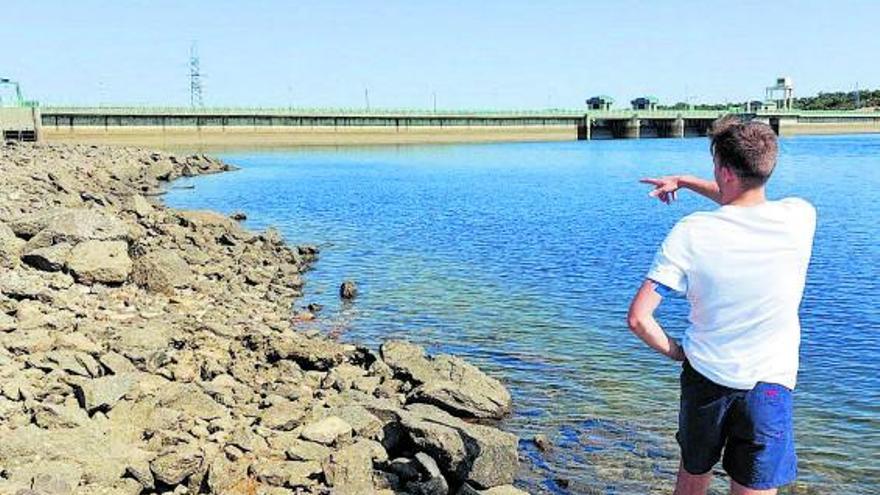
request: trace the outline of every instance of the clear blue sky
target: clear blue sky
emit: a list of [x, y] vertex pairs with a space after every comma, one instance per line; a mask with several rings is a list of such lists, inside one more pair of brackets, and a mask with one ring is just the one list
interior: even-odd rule
[[586, 96], [608, 93], [624, 105], [637, 95], [653, 94], [665, 102], [736, 100], [763, 97], [763, 88], [781, 74], [793, 77], [797, 94], [806, 95], [829, 89], [880, 88], [880, 1], [623, 1], [368, 1], [35, 1], [4, 0], [0, 9], [0, 75], [20, 80], [27, 97], [53, 104], [128, 103], [180, 105], [189, 104], [188, 56], [191, 41], [198, 40], [206, 105], [318, 106], [364, 106], [364, 88], [368, 88], [373, 107], [429, 107], [435, 91], [439, 108], [510, 108], [581, 107]]

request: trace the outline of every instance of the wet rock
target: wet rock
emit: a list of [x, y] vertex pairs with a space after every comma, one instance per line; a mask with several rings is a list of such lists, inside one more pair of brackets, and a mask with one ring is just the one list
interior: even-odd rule
[[540, 451], [544, 452], [548, 452], [552, 448], [552, 444], [545, 434], [536, 434], [533, 440], [536, 446]]
[[160, 293], [171, 293], [175, 288], [185, 286], [191, 281], [193, 274], [188, 264], [176, 251], [166, 249], [147, 253], [136, 260], [131, 276], [133, 282], [153, 292]]
[[401, 341], [389, 341], [381, 346], [382, 359], [399, 375], [413, 381], [418, 385], [408, 396], [408, 402], [422, 402], [435, 405], [452, 413], [468, 417], [499, 419], [506, 415], [511, 409], [512, 401], [510, 394], [499, 381], [486, 375], [477, 368], [454, 356], [440, 355], [432, 358], [425, 355], [424, 349], [419, 346]]
[[345, 300], [351, 300], [355, 298], [358, 293], [358, 289], [356, 283], [353, 281], [346, 281], [341, 284], [339, 291], [340, 297]]
[[306, 425], [301, 432], [301, 437], [306, 440], [326, 445], [340, 444], [345, 443], [351, 439], [352, 433], [352, 427], [339, 417], [334, 416], [330, 416], [319, 421]]
[[132, 263], [127, 251], [128, 247], [127, 243], [123, 241], [86, 241], [76, 245], [71, 251], [67, 266], [76, 281], [83, 284], [89, 285], [97, 283], [108, 284], [121, 284], [127, 280], [132, 269]]
[[247, 215], [245, 213], [240, 211], [236, 211], [230, 215], [230, 218], [236, 221], [243, 221], [247, 219]]

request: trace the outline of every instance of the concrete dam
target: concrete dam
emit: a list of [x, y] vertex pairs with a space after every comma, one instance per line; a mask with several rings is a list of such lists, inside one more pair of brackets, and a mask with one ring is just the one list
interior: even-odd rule
[[[712, 121], [721, 116], [732, 113], [767, 122], [779, 135], [880, 132], [880, 112], [841, 112], [782, 110], [749, 112], [716, 110], [591, 110], [448, 112], [373, 110], [324, 110], [229, 108], [101, 107], [47, 107], [31, 109], [0, 109], [0, 124], [4, 139], [32, 138], [50, 142], [108, 143], [135, 146], [224, 148], [261, 146], [274, 147], [309, 145], [387, 144], [461, 142], [676, 138], [705, 135]], [[2, 115], [9, 110], [17, 110], [14, 128], [7, 128]]]

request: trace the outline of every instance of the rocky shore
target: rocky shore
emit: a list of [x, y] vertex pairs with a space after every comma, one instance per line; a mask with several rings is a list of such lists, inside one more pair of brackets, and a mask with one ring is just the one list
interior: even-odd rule
[[167, 209], [156, 198], [174, 178], [231, 170], [228, 165], [201, 155], [183, 157], [139, 149], [68, 145], [29, 145], [9, 143], [0, 146], [0, 494], [278, 494], [301, 493], [522, 494], [511, 485], [517, 470], [517, 438], [486, 424], [509, 413], [512, 398], [501, 383], [452, 355], [427, 356], [419, 346], [389, 340], [377, 351], [298, 331], [292, 305], [302, 296], [303, 274], [318, 257], [314, 246], [288, 247], [274, 229], [254, 234], [220, 213]]

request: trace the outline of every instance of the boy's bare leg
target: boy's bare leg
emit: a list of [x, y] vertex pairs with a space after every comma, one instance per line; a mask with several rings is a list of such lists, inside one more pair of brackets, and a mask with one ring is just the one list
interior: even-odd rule
[[711, 471], [707, 473], [699, 475], [690, 474], [680, 465], [674, 495], [705, 495], [711, 482], [713, 476]]
[[777, 492], [777, 488], [762, 490], [753, 489], [745, 487], [739, 484], [735, 481], [731, 479], [730, 484], [730, 495], [775, 495]]

